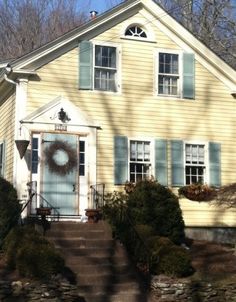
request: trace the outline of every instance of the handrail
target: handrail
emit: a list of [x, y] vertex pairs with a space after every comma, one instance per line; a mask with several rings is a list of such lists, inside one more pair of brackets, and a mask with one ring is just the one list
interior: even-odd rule
[[[135, 260], [137, 265], [141, 272], [147, 275], [150, 273], [150, 266], [152, 257], [148, 247], [144, 240], [143, 239], [139, 234], [136, 229], [127, 211], [127, 207], [124, 203], [123, 205], [119, 205], [121, 212], [120, 210], [119, 220], [115, 222], [121, 225], [126, 223], [128, 224], [127, 229], [130, 235], [129, 240], [123, 240], [126, 242], [123, 242], [126, 246], [129, 253], [135, 258], [135, 253], [136, 253], [138, 249], [141, 250], [140, 255], [144, 256], [137, 259], [133, 259]], [[122, 234], [118, 234], [120, 240], [123, 241], [122, 236]]]
[[[29, 195], [30, 197], [29, 199], [31, 203], [30, 210], [31, 211], [32, 205], [32, 199], [35, 195], [36, 199], [38, 196], [40, 199], [40, 206], [41, 208], [45, 208], [46, 207], [51, 209], [52, 211], [52, 215], [50, 216], [55, 217], [53, 216], [57, 217], [57, 221], [58, 219], [59, 221], [60, 213], [57, 208], [51, 205], [49, 201], [44, 198], [41, 194], [36, 191], [38, 190], [33, 188], [34, 186], [35, 188], [37, 183], [36, 181], [32, 181], [27, 183]], [[32, 213], [30, 211], [30, 213], [31, 215]]]
[[105, 184], [101, 183], [100, 184], [92, 185], [90, 186], [91, 192], [91, 199], [92, 207], [96, 209], [99, 209], [103, 207], [104, 205], [104, 198]]

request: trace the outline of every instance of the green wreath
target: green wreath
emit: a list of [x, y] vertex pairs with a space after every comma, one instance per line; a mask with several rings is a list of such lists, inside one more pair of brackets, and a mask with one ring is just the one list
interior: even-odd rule
[[[64, 176], [72, 172], [77, 166], [77, 151], [69, 144], [65, 141], [61, 141], [57, 140], [56, 141], [46, 148], [44, 152], [45, 156], [45, 162], [48, 167], [50, 172], [57, 174], [61, 176]], [[68, 158], [68, 160], [65, 164], [61, 165], [56, 162], [54, 158], [55, 155], [57, 151], [63, 151], [67, 154]]]

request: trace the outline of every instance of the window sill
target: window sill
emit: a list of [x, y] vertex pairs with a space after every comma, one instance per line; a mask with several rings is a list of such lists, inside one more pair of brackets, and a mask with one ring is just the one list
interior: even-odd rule
[[112, 92], [114, 91], [97, 90], [91, 90], [79, 89], [79, 91], [86, 91], [91, 93], [94, 94], [110, 95], [120, 95], [122, 94], [121, 91], [116, 91]]
[[163, 100], [170, 99], [172, 101], [195, 101], [196, 99], [183, 98], [180, 96], [164, 95], [159, 94], [155, 94], [156, 98]]

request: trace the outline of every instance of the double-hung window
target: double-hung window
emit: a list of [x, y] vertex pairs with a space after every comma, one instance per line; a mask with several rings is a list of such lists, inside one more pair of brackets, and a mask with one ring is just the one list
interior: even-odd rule
[[149, 178], [151, 175], [151, 150], [150, 141], [141, 141], [131, 140], [130, 142], [130, 146], [129, 167], [129, 172], [130, 178], [129, 176], [131, 182], [135, 182]]
[[106, 45], [90, 42], [92, 41], [81, 41], [79, 48], [79, 88], [83, 90], [94, 90], [116, 92], [119, 90], [120, 86], [118, 82], [118, 74], [119, 58], [120, 50], [118, 46], [113, 44]]
[[157, 52], [156, 75], [156, 86], [157, 94], [161, 96], [165, 96], [176, 97], [187, 99], [194, 99], [195, 95], [195, 61], [194, 54], [181, 51], [165, 50], [160, 50]]
[[96, 90], [111, 91], [116, 91], [116, 80], [117, 68], [116, 47], [107, 46], [99, 45], [95, 45], [94, 74], [94, 87]]
[[206, 167], [205, 144], [186, 144], [185, 147], [185, 179], [186, 185], [187, 185], [195, 183], [205, 183], [206, 181], [206, 174], [205, 176]]
[[179, 85], [180, 76], [179, 74], [180, 70], [179, 65], [179, 56], [178, 54], [159, 52], [158, 69], [158, 94], [165, 95], [170, 95], [175, 96], [179, 95], [179, 90], [180, 92]]

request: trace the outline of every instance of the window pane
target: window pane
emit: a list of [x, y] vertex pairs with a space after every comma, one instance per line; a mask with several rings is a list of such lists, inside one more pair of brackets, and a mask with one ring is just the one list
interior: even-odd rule
[[84, 153], [80, 153], [80, 164], [83, 164], [85, 161], [85, 154]]
[[112, 91], [116, 91], [115, 80], [115, 71], [109, 70], [105, 70], [96, 68], [95, 71], [95, 88], [99, 90]]
[[79, 174], [80, 176], [84, 176], [85, 174], [85, 166], [84, 165], [80, 165], [79, 170]]
[[32, 148], [34, 149], [38, 149], [38, 138], [33, 138], [32, 143]]
[[79, 148], [80, 152], [85, 152], [85, 142], [84, 141], [80, 141], [79, 144]]
[[116, 48], [114, 47], [102, 46], [96, 45], [95, 48], [95, 66], [106, 67], [112, 68], [116, 68]]

